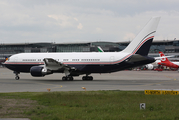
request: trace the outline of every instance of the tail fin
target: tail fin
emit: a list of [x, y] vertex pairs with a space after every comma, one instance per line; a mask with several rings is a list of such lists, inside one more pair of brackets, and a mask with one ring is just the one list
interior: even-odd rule
[[163, 52], [159, 52], [159, 56], [162, 57], [161, 60], [161, 62], [168, 62], [169, 61], [167, 57], [165, 56]]
[[104, 52], [102, 48], [99, 46], [97, 46], [98, 52]]
[[151, 45], [154, 37], [154, 35], [156, 31], [160, 18], [161, 17], [153, 17], [146, 25], [142, 30], [134, 39], [123, 51], [123, 52], [127, 52], [133, 54], [139, 54], [145, 56], [147, 56]]

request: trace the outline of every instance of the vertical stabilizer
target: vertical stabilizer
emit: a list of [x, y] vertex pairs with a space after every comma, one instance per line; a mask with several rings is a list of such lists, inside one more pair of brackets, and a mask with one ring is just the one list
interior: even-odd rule
[[168, 58], [165, 56], [163, 52], [159, 52], [159, 56], [162, 57], [161, 62], [169, 62]]
[[152, 17], [152, 18], [141, 31], [134, 39], [123, 51], [124, 52], [130, 53], [133, 54], [139, 54], [145, 56], [147, 56], [151, 45], [154, 38], [154, 35], [156, 31], [160, 18], [161, 17]]
[[97, 46], [98, 52], [104, 52], [102, 48], [99, 46]]

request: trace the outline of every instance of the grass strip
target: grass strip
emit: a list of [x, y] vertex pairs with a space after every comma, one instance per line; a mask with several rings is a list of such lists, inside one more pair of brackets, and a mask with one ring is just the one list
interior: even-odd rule
[[[0, 118], [8, 118], [12, 117], [17, 118], [21, 117], [24, 118], [29, 118], [32, 120], [109, 120], [132, 119], [137, 120], [144, 119], [148, 120], [155, 119], [163, 119], [161, 120], [170, 119], [175, 119], [175, 120], [179, 119], [179, 113], [178, 115], [179, 107], [179, 95], [145, 95], [143, 91], [84, 91], [78, 92], [74, 92], [42, 92], [44, 93], [39, 92], [35, 93], [31, 92], [9, 93], [0, 93]], [[146, 103], [146, 110], [140, 110], [139, 103]]]

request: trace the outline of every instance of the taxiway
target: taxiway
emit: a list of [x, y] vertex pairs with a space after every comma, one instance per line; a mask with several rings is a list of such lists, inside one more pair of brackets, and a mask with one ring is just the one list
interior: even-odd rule
[[87, 91], [106, 90], [121, 90], [130, 91], [135, 90], [133, 91], [144, 90], [164, 89], [171, 90], [179, 90], [179, 75], [178, 71], [164, 71], [160, 72], [154, 71], [122, 71], [114, 73], [106, 74], [92, 74], [95, 80], [91, 81], [82, 81], [81, 78], [83, 76], [75, 77], [74, 76], [74, 81], [62, 81], [61, 79], [64, 74], [57, 73], [43, 77], [32, 77], [30, 74], [26, 73], [22, 73], [18, 76], [20, 76], [20, 80], [15, 80], [14, 78], [15, 76], [12, 71], [9, 70], [5, 68], [0, 68], [0, 93], [11, 92], [43, 92], [47, 91], [48, 87], [52, 91], [84, 91], [81, 87], [85, 87]]

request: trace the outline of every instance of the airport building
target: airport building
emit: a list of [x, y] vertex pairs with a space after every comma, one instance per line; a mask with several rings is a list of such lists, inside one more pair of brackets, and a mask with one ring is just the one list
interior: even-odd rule
[[[100, 46], [104, 51], [105, 52], [117, 52], [122, 50], [131, 42], [127, 41], [129, 42], [96, 42], [78, 43], [27, 43], [9, 44], [0, 44], [0, 61], [5, 60], [5, 58], [10, 56], [14, 54], [21, 53], [43, 52], [98, 52], [97, 47], [98, 46]], [[158, 56], [158, 52], [161, 51], [165, 53], [167, 55], [179, 55], [179, 40], [157, 40], [153, 41], [152, 45], [150, 48], [150, 50], [149, 55], [154, 57]], [[174, 59], [178, 59], [177, 57]]]

